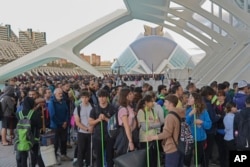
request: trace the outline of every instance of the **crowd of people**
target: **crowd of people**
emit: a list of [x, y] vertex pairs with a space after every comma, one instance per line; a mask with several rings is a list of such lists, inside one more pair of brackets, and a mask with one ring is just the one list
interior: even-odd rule
[[[6, 84], [0, 97], [3, 114], [1, 116], [2, 125], [1, 134], [1, 141], [3, 146], [13, 145], [14, 133], [18, 119], [18, 112], [22, 111], [26, 115], [30, 110], [34, 110], [31, 120], [32, 132], [37, 139], [31, 150], [31, 156], [32, 166], [44, 166], [39, 150], [41, 134], [45, 134], [44, 125], [54, 133], [54, 148], [58, 166], [65, 161], [72, 161], [73, 165], [81, 167], [94, 165], [98, 167], [114, 167], [113, 159], [128, 152], [140, 149], [149, 148], [149, 155], [146, 160], [149, 167], [156, 167], [162, 165], [169, 167], [191, 166], [196, 155], [198, 166], [208, 167], [214, 160], [218, 160], [221, 167], [227, 167], [229, 160], [228, 154], [230, 150], [241, 150], [246, 148], [239, 148], [237, 144], [237, 138], [242, 115], [250, 118], [250, 85], [244, 80], [234, 83], [232, 89], [227, 81], [221, 83], [213, 82], [209, 85], [198, 89], [194, 83], [190, 82], [184, 87], [177, 80], [173, 80], [169, 85], [159, 84], [157, 91], [153, 90], [153, 86], [144, 82], [142, 86], [128, 85], [124, 82], [116, 82], [115, 78], [75, 77], [60, 79], [46, 78], [32, 79], [28, 82], [24, 80], [10, 79]], [[179, 120], [169, 112], [174, 112], [186, 120], [197, 144], [197, 150], [188, 155], [183, 155], [177, 148], [176, 144], [178, 140], [180, 125]], [[107, 128], [108, 120], [117, 112], [120, 129], [119, 134], [115, 139], [109, 136]], [[23, 167], [27, 166], [28, 153], [16, 151], [17, 167]], [[76, 142], [74, 157], [69, 157], [66, 150], [72, 147], [72, 142]], [[72, 134], [77, 131], [77, 140], [73, 141]], [[213, 157], [214, 147], [218, 152], [218, 157]]]

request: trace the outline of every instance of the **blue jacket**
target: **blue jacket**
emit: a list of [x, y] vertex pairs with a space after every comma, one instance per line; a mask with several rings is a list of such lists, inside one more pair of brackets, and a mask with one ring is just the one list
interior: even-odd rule
[[204, 130], [210, 129], [212, 124], [212, 123], [208, 114], [208, 113], [206, 109], [195, 119], [199, 119], [203, 121], [202, 125], [200, 126], [197, 125], [196, 128], [196, 138], [195, 137], [194, 130], [194, 115], [190, 116], [189, 114], [192, 110], [192, 107], [188, 107], [190, 108], [187, 108], [186, 113], [186, 121], [189, 126], [190, 126], [192, 134], [193, 135], [197, 142], [198, 141], [202, 141], [206, 140], [207, 136], [206, 131]]
[[212, 123], [212, 124], [211, 128], [207, 129], [206, 132], [208, 134], [216, 134], [217, 128], [217, 122], [218, 122], [220, 118], [221, 117], [217, 115], [215, 109], [216, 106], [213, 104], [211, 104], [211, 101], [206, 99], [207, 98], [204, 98], [204, 102], [205, 102], [208, 114], [210, 119]]
[[244, 109], [246, 107], [245, 102], [247, 95], [243, 93], [236, 93], [233, 99], [234, 103], [236, 103], [237, 109], [240, 110]]
[[50, 118], [50, 126], [53, 130], [54, 129], [62, 127], [62, 126], [64, 122], [68, 122], [69, 118], [69, 114], [68, 107], [65, 100], [60, 101], [60, 102], [56, 100], [56, 99], [53, 95], [48, 103], [48, 107]]

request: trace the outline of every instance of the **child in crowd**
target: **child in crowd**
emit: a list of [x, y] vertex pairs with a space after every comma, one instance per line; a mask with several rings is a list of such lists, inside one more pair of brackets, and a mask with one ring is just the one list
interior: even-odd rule
[[[200, 165], [204, 166], [208, 166], [208, 162], [205, 159], [205, 151], [206, 141], [207, 137], [206, 130], [211, 128], [212, 123], [206, 108], [205, 109], [205, 104], [202, 99], [201, 95], [197, 93], [191, 93], [188, 100], [188, 105], [191, 106], [187, 108], [186, 113], [186, 121], [189, 126], [190, 126], [194, 139], [197, 143], [197, 153], [196, 151], [197, 156], [198, 166]], [[191, 156], [186, 156], [185, 159], [184, 163], [187, 167], [191, 165], [192, 154], [189, 155]], [[196, 130], [196, 135], [195, 133]]]
[[229, 160], [229, 151], [232, 150], [236, 150], [235, 142], [234, 137], [234, 128], [233, 128], [235, 113], [237, 112], [237, 108], [235, 103], [233, 102], [228, 102], [226, 105], [225, 110], [226, 114], [223, 120], [223, 121], [225, 128], [225, 134], [224, 138], [226, 145], [226, 160], [227, 158], [226, 162], [230, 161]]

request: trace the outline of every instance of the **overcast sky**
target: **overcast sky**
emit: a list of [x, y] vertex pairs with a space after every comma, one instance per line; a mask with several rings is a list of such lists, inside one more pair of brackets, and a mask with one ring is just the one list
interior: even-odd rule
[[[109, 14], [118, 9], [125, 8], [123, 0], [0, 0], [1, 7], [0, 8], [0, 25], [10, 24], [17, 36], [19, 30], [26, 30], [31, 27], [34, 31], [47, 32], [47, 42], [48, 44], [78, 29], [87, 25], [104, 16]], [[134, 41], [139, 34], [144, 32], [143, 25], [146, 24], [155, 27], [156, 25], [138, 20], [134, 20], [124, 24], [101, 37], [84, 48], [81, 52], [85, 54], [90, 54], [95, 53], [102, 56], [102, 60], [112, 60], [117, 57], [126, 49], [128, 45]], [[174, 37], [179, 38], [175, 33]]]

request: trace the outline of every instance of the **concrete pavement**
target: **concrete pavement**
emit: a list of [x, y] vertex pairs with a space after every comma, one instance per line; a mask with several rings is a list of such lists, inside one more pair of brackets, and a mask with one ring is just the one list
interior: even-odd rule
[[[14, 147], [13, 145], [9, 146], [2, 146], [2, 144], [0, 144], [0, 167], [15, 167], [17, 166], [15, 156], [16, 156], [14, 152]], [[62, 162], [62, 165], [58, 166], [59, 167], [72, 167], [72, 162]], [[68, 156], [72, 158], [73, 158], [74, 148], [74, 147], [72, 148], [67, 150], [68, 152]], [[57, 166], [56, 164], [55, 166]]]

